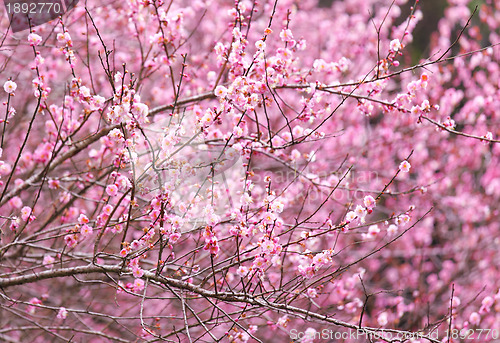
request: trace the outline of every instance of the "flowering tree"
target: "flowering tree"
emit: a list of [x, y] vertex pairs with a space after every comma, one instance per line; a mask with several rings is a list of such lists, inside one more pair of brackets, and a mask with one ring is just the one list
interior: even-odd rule
[[327, 9], [310, 0], [218, 1], [130, 0], [112, 2], [82, 1], [62, 18], [13, 34], [6, 15], [2, 15], [1, 63], [2, 100], [0, 185], [0, 341], [154, 342], [208, 342], [369, 341], [458, 342], [473, 338], [486, 342], [496, 341], [500, 333], [499, 238], [500, 171], [499, 167], [500, 48], [499, 2], [449, 0], [423, 58], [411, 56], [414, 29], [425, 19], [417, 4], [407, 4], [405, 0], [336, 0]]

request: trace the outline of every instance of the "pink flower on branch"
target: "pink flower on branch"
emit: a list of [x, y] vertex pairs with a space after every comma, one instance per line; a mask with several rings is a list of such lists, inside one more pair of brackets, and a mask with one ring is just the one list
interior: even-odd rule
[[5, 92], [9, 94], [13, 94], [17, 88], [17, 84], [14, 82], [10, 80], [9, 80], [5, 82], [3, 86]]

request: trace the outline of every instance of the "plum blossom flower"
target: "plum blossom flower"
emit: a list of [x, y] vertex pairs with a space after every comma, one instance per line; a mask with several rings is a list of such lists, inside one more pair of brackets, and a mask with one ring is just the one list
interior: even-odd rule
[[353, 221], [357, 216], [355, 212], [353, 211], [349, 211], [346, 215], [345, 219], [348, 223]]
[[446, 121], [443, 122], [443, 126], [446, 128], [450, 129], [454, 129], [454, 128], [456, 124], [454, 120], [449, 117], [447, 117]]
[[75, 235], [68, 235], [64, 237], [64, 240], [68, 248], [72, 248], [76, 246], [78, 242], [74, 236]]
[[36, 306], [34, 305], [41, 305], [42, 303], [42, 301], [35, 297], [32, 297], [29, 302], [31, 305], [28, 306], [26, 310], [29, 314], [34, 314], [36, 310]]
[[252, 268], [260, 270], [263, 270], [267, 264], [267, 260], [261, 257], [258, 257], [253, 261]]
[[172, 233], [169, 237], [169, 243], [173, 243], [172, 244], [177, 242], [181, 235], [179, 232], [176, 232]]
[[491, 307], [494, 303], [494, 299], [492, 297], [488, 296], [482, 300], [482, 305], [479, 312], [481, 313], [490, 312], [491, 308]]
[[228, 92], [227, 88], [223, 86], [220, 85], [215, 88], [214, 93], [216, 96], [222, 98], [226, 96]]
[[80, 232], [83, 237], [86, 237], [92, 235], [93, 231], [93, 228], [90, 226], [86, 224], [85, 224], [81, 227]]
[[261, 243], [261, 248], [263, 253], [267, 254], [271, 254], [276, 251], [277, 246], [275, 244], [272, 240], [266, 239], [265, 241]]
[[487, 140], [491, 140], [493, 139], [493, 135], [492, 132], [489, 131], [482, 137], [486, 139], [481, 142], [485, 145], [488, 145], [490, 142]]
[[309, 288], [308, 287], [307, 292], [308, 297], [312, 298], [316, 298], [318, 296], [317, 291], [315, 288]]
[[314, 267], [312, 266], [305, 266], [299, 265], [298, 268], [299, 273], [303, 276], [309, 279], [313, 277], [315, 273]]
[[242, 136], [244, 132], [242, 128], [238, 126], [235, 126], [233, 130], [233, 136], [234, 134], [235, 138], [238, 138]]
[[134, 103], [131, 109], [132, 113], [136, 115], [140, 121], [141, 122], [148, 122], [148, 120], [146, 117], [148, 116], [149, 112], [149, 108], [146, 104], [137, 102], [138, 103]]
[[26, 206], [24, 206], [21, 210], [21, 217], [23, 221], [28, 221], [32, 212], [32, 209], [30, 207]]
[[391, 51], [395, 52], [399, 51], [402, 47], [402, 45], [399, 40], [400, 39], [395, 39], [391, 41], [389, 45]]
[[285, 316], [280, 317], [277, 322], [276, 324], [281, 327], [286, 328], [290, 319], [289, 320], [288, 315], [283, 315]]
[[259, 50], [264, 50], [266, 46], [266, 43], [262, 40], [258, 40], [255, 44], [256, 48]]
[[364, 218], [366, 216], [367, 212], [367, 211], [363, 206], [359, 205], [357, 205], [355, 211], [354, 211], [359, 218]]
[[469, 317], [469, 322], [474, 325], [478, 325], [479, 324], [481, 319], [480, 315], [476, 312], [472, 312]]
[[103, 209], [103, 213], [107, 215], [110, 215], [113, 209], [113, 206], [109, 204], [108, 204], [106, 205], [105, 205]]
[[293, 35], [290, 29], [283, 29], [280, 33], [280, 35], [279, 35], [283, 42], [284, 41], [289, 41], [293, 40]]
[[134, 269], [133, 267], [132, 273], [135, 278], [139, 278], [143, 276], [144, 275], [144, 271], [143, 269], [139, 267], [135, 267]]
[[141, 246], [141, 244], [139, 240], [135, 240], [130, 244], [130, 248], [133, 250], [136, 250], [140, 248]]
[[368, 236], [370, 237], [374, 237], [380, 232], [380, 228], [379, 230], [378, 225], [371, 225], [368, 229]]
[[66, 319], [68, 314], [68, 312], [66, 308], [64, 307], [60, 307], [59, 311], [57, 315], [57, 318], [60, 319]]
[[54, 257], [53, 257], [49, 255], [45, 255], [43, 261], [43, 265], [47, 268], [53, 268], [53, 264], [55, 260]]
[[22, 200], [18, 197], [13, 197], [15, 198], [12, 198], [9, 202], [10, 205], [15, 208], [21, 208], [23, 203], [22, 204]]
[[400, 225], [403, 226], [408, 223], [411, 219], [409, 215], [405, 214], [398, 216], [395, 220], [396, 225]]
[[89, 221], [88, 217], [84, 214], [83, 213], [79, 215], [78, 219], [78, 223], [81, 224], [85, 224], [89, 223]]
[[374, 198], [370, 195], [366, 196], [365, 196], [363, 201], [366, 208], [370, 210], [371, 210], [376, 206], [376, 202]]
[[383, 327], [383, 326], [387, 325], [388, 321], [388, 316], [386, 312], [382, 312], [377, 318], [377, 321], [379, 325]]
[[398, 227], [396, 225], [392, 224], [387, 228], [388, 235], [389, 234], [391, 236], [395, 235], [397, 233]]
[[277, 218], [277, 217], [274, 213], [270, 212], [266, 212], [264, 215], [263, 222], [265, 224], [272, 224]]
[[284, 208], [284, 204], [278, 200], [276, 200], [271, 203], [271, 210], [276, 211], [274, 212], [280, 213], [282, 212]]
[[63, 44], [67, 45], [71, 47], [72, 46], [72, 42], [70, 34], [67, 32], [63, 33], [58, 33], [56, 37], [58, 42], [62, 44]]
[[409, 162], [405, 160], [406, 161], [401, 162], [399, 166], [399, 170], [403, 171], [401, 172], [406, 172], [406, 173], [410, 171], [411, 166]]
[[30, 33], [28, 36], [28, 42], [29, 42], [31, 46], [36, 46], [42, 41], [42, 37], [37, 34], [33, 33]]
[[313, 263], [317, 270], [318, 269], [328, 263], [332, 262], [331, 256], [331, 252], [327, 250], [326, 250], [318, 254], [316, 254], [313, 258]]
[[118, 188], [115, 184], [111, 184], [106, 187], [106, 193], [110, 196], [116, 196], [118, 193]]
[[248, 268], [244, 266], [241, 266], [237, 269], [236, 274], [241, 277], [245, 277], [248, 273]]
[[133, 287], [133, 291], [136, 292], [136, 293], [141, 291], [144, 290], [144, 280], [137, 278], [134, 280]]
[[6, 93], [10, 94], [14, 93], [17, 88], [17, 84], [14, 82], [10, 80], [9, 80], [5, 82], [3, 87]]
[[301, 157], [301, 153], [296, 149], [294, 149], [291, 153], [291, 157], [292, 161], [296, 161]]

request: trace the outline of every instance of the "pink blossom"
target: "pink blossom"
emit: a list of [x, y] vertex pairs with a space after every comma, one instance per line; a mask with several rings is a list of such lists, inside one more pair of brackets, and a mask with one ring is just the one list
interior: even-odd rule
[[118, 193], [118, 188], [115, 184], [111, 184], [106, 187], [106, 193], [110, 196], [116, 196]]
[[10, 94], [14, 93], [17, 88], [17, 84], [14, 82], [10, 80], [9, 80], [5, 82], [3, 87], [6, 93]]
[[12, 207], [20, 209], [23, 204], [22, 199], [18, 197], [13, 197], [9, 202], [9, 203]]
[[294, 149], [292, 152], [291, 157], [292, 161], [297, 161], [299, 158], [300, 160], [301, 154], [298, 150]]
[[277, 219], [277, 215], [271, 212], [266, 212], [263, 217], [263, 223], [266, 224], [272, 224]]
[[32, 305], [27, 306], [26, 312], [33, 315], [34, 314], [35, 314], [37, 307], [36, 305], [41, 305], [42, 303], [43, 302], [39, 299], [35, 297], [32, 297], [29, 302]]
[[258, 40], [257, 42], [256, 40], [255, 47], [259, 50], [264, 50], [266, 47], [266, 43], [262, 40]]
[[109, 204], [108, 204], [106, 205], [105, 205], [102, 212], [104, 213], [102, 214], [110, 215], [113, 210], [113, 206]]
[[245, 277], [248, 273], [248, 268], [244, 266], [240, 266], [239, 268], [238, 266], [237, 272], [236, 272], [238, 276], [243, 277]]
[[483, 141], [483, 144], [487, 145], [491, 143], [488, 141], [487, 140], [492, 140], [493, 138], [493, 136], [492, 132], [488, 131], [483, 137], [486, 139], [488, 139]]
[[30, 207], [26, 206], [24, 206], [21, 210], [21, 217], [23, 221], [28, 221], [29, 218], [32, 213], [32, 209]]
[[257, 257], [253, 262], [252, 267], [258, 270], [262, 270], [266, 267], [267, 263], [267, 260], [261, 257]]
[[400, 39], [395, 39], [390, 42], [390, 50], [396, 52], [398, 52], [401, 48], [402, 50], [402, 45], [399, 40]]
[[401, 162], [399, 166], [399, 169], [403, 172], [407, 172], [405, 173], [409, 172], [411, 166], [409, 162], [405, 160], [406, 161]]
[[244, 131], [243, 130], [241, 127], [237, 126], [235, 126], [233, 130], [233, 135], [237, 138], [238, 138], [242, 136]]
[[359, 205], [357, 205], [354, 212], [358, 218], [364, 218], [366, 216], [367, 212], [367, 211], [363, 206]]
[[178, 232], [176, 232], [172, 233], [169, 237], [169, 242], [173, 244], [176, 243], [181, 236], [182, 235]]
[[480, 313], [490, 312], [491, 308], [491, 307], [494, 303], [494, 299], [492, 297], [488, 296], [482, 300], [482, 305], [480, 311]]
[[309, 279], [313, 277], [315, 275], [315, 271], [313, 266], [305, 266], [299, 265], [298, 268], [299, 273], [303, 276]]
[[274, 200], [271, 204], [271, 210], [275, 211], [277, 213], [282, 213], [284, 208], [284, 204], [280, 201], [278, 200]]
[[280, 317], [276, 323], [277, 325], [281, 327], [286, 328], [290, 320], [288, 317], [288, 315], [283, 315], [285, 316]]
[[64, 240], [68, 248], [73, 248], [77, 245], [78, 241], [77, 240], [74, 236], [75, 235], [66, 235], [65, 237], [64, 235]]
[[376, 202], [374, 198], [370, 195], [366, 196], [365, 196], [363, 201], [366, 208], [369, 208], [367, 209], [371, 210], [376, 206]]
[[318, 295], [317, 290], [314, 288], [309, 288], [308, 287], [307, 292], [308, 297], [312, 298], [316, 298]]
[[[450, 287], [454, 284], [452, 328], [463, 330], [496, 325], [500, 306], [497, 276], [500, 187], [500, 145], [493, 140], [498, 136], [500, 80], [499, 52], [495, 46], [500, 26], [494, 1], [482, 1], [478, 16], [450, 49], [472, 13], [469, 0], [444, 0], [446, 10], [439, 13], [439, 24], [423, 34], [417, 28], [430, 16], [425, 6], [415, 6], [409, 18], [406, 1], [330, 1], [329, 7], [318, 6], [318, 1], [163, 1], [132, 0], [107, 2], [105, 7], [77, 5], [60, 19], [2, 38], [3, 105], [0, 167], [0, 288], [10, 295], [0, 319], [3, 340], [22, 340], [24, 326], [29, 325], [28, 340], [51, 341], [53, 332], [77, 341], [98, 341], [108, 334], [121, 341], [166, 337], [183, 341], [218, 340], [237, 343], [249, 343], [254, 335], [263, 342], [320, 342], [323, 328], [343, 331], [329, 319], [333, 316], [356, 328], [365, 304], [363, 284], [374, 300], [363, 316], [363, 327], [397, 328], [408, 338], [427, 323], [439, 323], [450, 313]], [[211, 161], [224, 150], [231, 165], [214, 165], [217, 173], [210, 175]], [[231, 317], [216, 313], [205, 330], [195, 319], [207, 320], [214, 303]], [[112, 318], [115, 324], [100, 323], [94, 319]], [[4, 31], [16, 24], [4, 19]], [[416, 37], [429, 43], [421, 50]], [[62, 305], [69, 309], [54, 319]], [[408, 317], [415, 325], [403, 325]], [[23, 317], [14, 313], [26, 309]], [[301, 337], [292, 337], [295, 328]]]
[[53, 268], [53, 264], [55, 260], [54, 257], [53, 257], [49, 255], [45, 255], [43, 261], [43, 265], [47, 268]]
[[227, 95], [228, 91], [226, 87], [220, 85], [215, 88], [214, 93], [217, 97], [223, 98]]
[[357, 216], [357, 214], [353, 211], [349, 211], [346, 215], [345, 219], [347, 223], [352, 222]]
[[65, 33], [58, 33], [56, 37], [58, 42], [66, 45], [70, 47], [73, 45], [72, 42], [70, 34], [67, 32], [63, 32]]
[[379, 227], [377, 226], [379, 225], [371, 225], [368, 229], [368, 236], [373, 237], [375, 237], [380, 231]]
[[449, 129], [454, 129], [456, 124], [455, 125], [455, 121], [449, 117], [446, 119], [447, 120], [443, 122], [443, 126]]
[[480, 315], [476, 312], [472, 312], [469, 317], [469, 322], [474, 325], [479, 325], [481, 319]]
[[136, 250], [140, 248], [142, 244], [141, 243], [139, 240], [135, 240], [130, 244], [130, 248], [133, 250]]
[[58, 312], [57, 317], [59, 319], [66, 319], [68, 314], [68, 312], [66, 308], [65, 307], [61, 307]]
[[132, 273], [135, 278], [139, 278], [143, 276], [144, 274], [144, 270], [139, 267], [136, 267], [132, 269]]
[[83, 237], [87, 237], [93, 234], [93, 228], [90, 226], [86, 224], [85, 224], [81, 227], [80, 231]]
[[397, 225], [391, 224], [387, 229], [387, 231], [390, 236], [394, 236], [397, 233], [398, 229]]
[[89, 223], [89, 221], [88, 217], [84, 214], [80, 214], [78, 218], [78, 223], [81, 224], [85, 224]]
[[145, 284], [144, 280], [137, 278], [134, 280], [133, 287], [133, 291], [137, 293], [137, 292], [141, 292], [145, 288]]
[[261, 243], [261, 247], [263, 252], [268, 254], [273, 252], [273, 251], [275, 247], [274, 242], [273, 242], [270, 240], [265, 240], [265, 241]]
[[31, 46], [37, 46], [42, 41], [42, 37], [37, 34], [33, 33], [30, 33], [28, 36], [28, 42], [29, 42]]
[[382, 312], [384, 313], [379, 314], [377, 318], [377, 321], [380, 326], [383, 327], [388, 324], [388, 316], [386, 312]]

